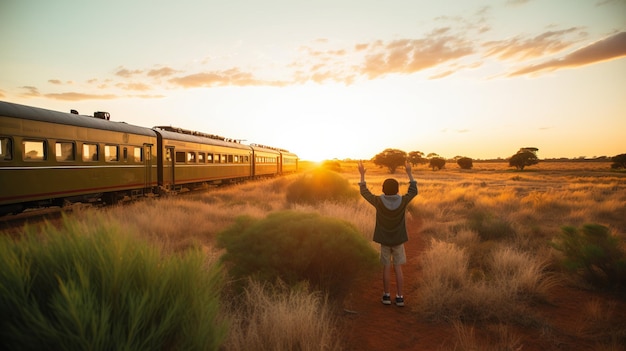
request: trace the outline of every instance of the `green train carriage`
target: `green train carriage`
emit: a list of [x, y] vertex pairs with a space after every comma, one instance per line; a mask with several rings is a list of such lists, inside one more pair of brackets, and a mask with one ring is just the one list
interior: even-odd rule
[[28, 208], [56, 205], [60, 206], [67, 203], [99, 201], [114, 202], [121, 198], [139, 196], [151, 193], [157, 185], [157, 171], [156, 156], [157, 134], [151, 129], [108, 120], [108, 113], [96, 113], [94, 117], [48, 110], [0, 101], [0, 213], [16, 213]]

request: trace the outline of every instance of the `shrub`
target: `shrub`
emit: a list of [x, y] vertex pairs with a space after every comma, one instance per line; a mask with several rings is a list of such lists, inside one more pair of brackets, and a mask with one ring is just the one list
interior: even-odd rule
[[27, 230], [17, 242], [0, 235], [0, 348], [32, 350], [217, 350], [225, 335], [225, 328], [217, 319], [220, 276], [217, 264], [207, 269], [205, 257], [200, 250], [190, 251], [183, 255], [164, 256], [156, 249], [137, 239], [118, 226], [101, 224], [71, 222], [66, 219], [61, 229], [56, 229], [51, 225], [46, 228], [44, 237], [37, 236], [33, 230]]
[[626, 154], [618, 154], [620, 155], [613, 156], [611, 159], [612, 162], [611, 167], [613, 169], [625, 169], [626, 167]]
[[461, 169], [471, 169], [473, 166], [473, 161], [471, 158], [467, 157], [463, 157], [459, 159], [458, 158], [457, 163]]
[[475, 210], [468, 214], [468, 225], [470, 229], [476, 232], [482, 241], [493, 240], [499, 240], [512, 237], [514, 236], [515, 232], [512, 226], [508, 221], [495, 217], [488, 213], [477, 210]]
[[446, 160], [440, 157], [434, 157], [430, 159], [429, 164], [432, 170], [440, 170], [444, 168], [445, 168]]
[[611, 235], [607, 227], [597, 224], [584, 224], [580, 230], [574, 227], [568, 226], [562, 227], [561, 235], [556, 240], [552, 242], [552, 246], [564, 254], [563, 265], [571, 271], [581, 273], [588, 281], [597, 286], [606, 286], [613, 287], [626, 285], [626, 254], [623, 248], [623, 242], [617, 236]]
[[341, 172], [342, 168], [341, 169], [341, 164], [339, 161], [335, 160], [326, 160], [322, 163], [321, 167], [330, 171], [337, 172]]
[[368, 274], [377, 264], [377, 254], [370, 244], [351, 223], [331, 217], [324, 217], [316, 213], [306, 213], [291, 211], [270, 213], [265, 219], [257, 220], [247, 217], [239, 217], [234, 225], [218, 234], [218, 245], [226, 249], [222, 257], [230, 273], [236, 281], [249, 277], [272, 283], [278, 278], [292, 287], [305, 280], [312, 288], [326, 292], [334, 296], [340, 296], [359, 278], [364, 274]]
[[286, 193], [286, 198], [289, 203], [296, 203], [313, 204], [325, 201], [351, 201], [357, 199], [359, 195], [358, 191], [351, 186], [347, 180], [337, 173], [323, 168], [318, 168], [301, 176], [288, 186]]

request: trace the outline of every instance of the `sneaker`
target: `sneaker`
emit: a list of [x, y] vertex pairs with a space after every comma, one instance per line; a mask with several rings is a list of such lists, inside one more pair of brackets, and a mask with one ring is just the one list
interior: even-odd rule
[[385, 305], [391, 305], [391, 297], [388, 295], [383, 295], [382, 299], [382, 303]]
[[396, 296], [395, 301], [396, 306], [401, 307], [405, 306], [404, 305], [404, 298], [399, 296]]

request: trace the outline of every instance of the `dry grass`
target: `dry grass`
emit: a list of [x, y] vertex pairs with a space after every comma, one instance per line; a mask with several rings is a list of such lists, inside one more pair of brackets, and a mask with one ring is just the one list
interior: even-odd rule
[[340, 334], [335, 324], [335, 318], [331, 308], [325, 299], [317, 293], [308, 291], [305, 286], [300, 289], [289, 289], [285, 287], [266, 287], [255, 281], [250, 281], [243, 297], [227, 311], [230, 327], [229, 337], [224, 345], [224, 350], [242, 350], [342, 350]]
[[[607, 226], [618, 236], [626, 236], [626, 173], [609, 171], [609, 163], [577, 163], [543, 162], [522, 172], [515, 171], [505, 163], [474, 163], [473, 170], [460, 170], [454, 163], [439, 171], [432, 171], [424, 166], [414, 167], [414, 174], [419, 186], [419, 194], [409, 207], [409, 217], [420, 219], [420, 237], [432, 244], [420, 256], [424, 280], [419, 290], [421, 303], [415, 317], [450, 321], [457, 330], [456, 350], [516, 350], [520, 348], [519, 337], [508, 325], [531, 326], [550, 329], [540, 317], [531, 312], [533, 306], [546, 300], [552, 287], [561, 281], [554, 269], [554, 256], [547, 244], [560, 230], [563, 225], [579, 226], [585, 223], [595, 223]], [[327, 202], [314, 205], [288, 205], [285, 200], [284, 189], [297, 175], [283, 178], [250, 182], [241, 185], [210, 190], [203, 194], [143, 202], [110, 210], [109, 215], [138, 228], [145, 236], [176, 252], [192, 245], [201, 245], [212, 255], [220, 255], [213, 247], [215, 234], [233, 223], [236, 216], [245, 215], [261, 218], [274, 211], [285, 209], [308, 212], [313, 211], [351, 221], [367, 238], [371, 238], [374, 226], [373, 209], [361, 199], [350, 206]], [[332, 338], [333, 320], [326, 312], [297, 312], [299, 322], [289, 320], [289, 308], [317, 309], [324, 304], [322, 298], [310, 295], [274, 294], [253, 286], [246, 298], [259, 301], [252, 324], [236, 313], [224, 317], [233, 322], [233, 333], [243, 334], [231, 345], [248, 345], [246, 338], [271, 338], [307, 332], [290, 330], [293, 324], [296, 329], [310, 325], [310, 334]], [[598, 349], [611, 349], [613, 343], [625, 340], [623, 325], [612, 329], [608, 335], [598, 333], [605, 329], [610, 306], [599, 302], [590, 302], [581, 321], [578, 338], [590, 339], [597, 338]], [[480, 346], [473, 333], [473, 323], [484, 323], [501, 326], [490, 332], [499, 347]], [[371, 164], [366, 164], [368, 186], [374, 193], [390, 175]], [[355, 188], [359, 180], [356, 163], [342, 163], [342, 174]], [[402, 193], [408, 185], [404, 174], [399, 172], [393, 176], [400, 181]], [[338, 345], [327, 339], [327, 347], [315, 349], [334, 349]], [[275, 301], [282, 305], [291, 307], [276, 307]]]

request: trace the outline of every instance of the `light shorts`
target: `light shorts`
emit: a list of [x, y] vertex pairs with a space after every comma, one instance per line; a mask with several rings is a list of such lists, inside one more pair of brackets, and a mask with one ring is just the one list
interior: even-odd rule
[[380, 262], [384, 265], [391, 265], [389, 264], [400, 265], [406, 263], [406, 256], [405, 252], [404, 243], [396, 246], [391, 246], [381, 245], [380, 256]]

